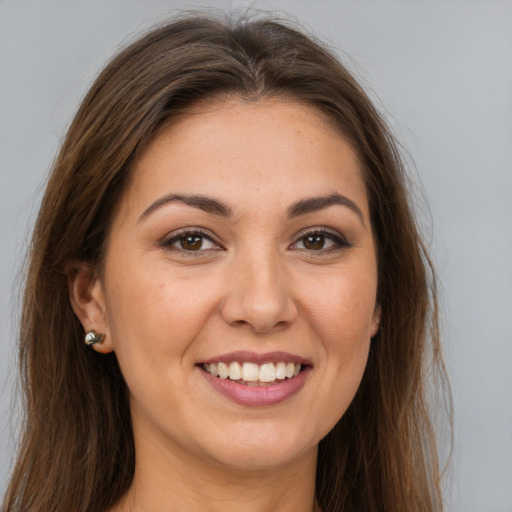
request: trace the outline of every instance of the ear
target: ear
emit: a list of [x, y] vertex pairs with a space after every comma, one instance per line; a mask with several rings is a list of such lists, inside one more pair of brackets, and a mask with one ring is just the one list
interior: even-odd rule
[[109, 330], [108, 318], [105, 305], [105, 301], [102, 284], [98, 275], [92, 265], [82, 262], [67, 265], [66, 271], [70, 301], [73, 310], [83, 326], [85, 333], [94, 330], [103, 335], [103, 340], [91, 346], [93, 349], [101, 353], [108, 353], [113, 351], [112, 341]]
[[373, 338], [378, 332], [380, 328], [381, 320], [381, 308], [379, 304], [376, 304], [372, 319], [371, 332], [371, 338]]

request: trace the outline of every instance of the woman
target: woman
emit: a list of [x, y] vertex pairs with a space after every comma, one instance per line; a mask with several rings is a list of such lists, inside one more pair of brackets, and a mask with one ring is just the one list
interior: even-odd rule
[[27, 280], [20, 340], [26, 399], [26, 420], [17, 463], [4, 504], [5, 511], [279, 510], [302, 511], [430, 511], [442, 509], [437, 453], [427, 406], [425, 374], [433, 369], [442, 375], [434, 275], [411, 212], [402, 167], [392, 136], [363, 91], [332, 55], [309, 37], [286, 25], [262, 18], [225, 22], [198, 14], [159, 27], [123, 50], [97, 78], [72, 123], [51, 176], [35, 228]]

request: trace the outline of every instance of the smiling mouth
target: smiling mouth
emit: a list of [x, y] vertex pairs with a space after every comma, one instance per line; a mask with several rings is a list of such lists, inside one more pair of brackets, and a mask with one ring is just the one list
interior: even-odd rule
[[248, 386], [266, 386], [278, 384], [296, 377], [305, 367], [305, 365], [299, 364], [280, 362], [272, 362], [260, 364], [249, 362], [233, 362], [229, 363], [220, 362], [216, 363], [204, 363], [200, 366], [203, 370], [220, 379], [234, 381], [238, 384]]

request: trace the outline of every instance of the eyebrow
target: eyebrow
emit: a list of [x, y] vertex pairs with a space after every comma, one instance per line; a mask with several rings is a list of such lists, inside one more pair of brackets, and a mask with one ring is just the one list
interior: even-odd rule
[[[149, 206], [139, 217], [139, 221], [141, 221], [157, 210], [173, 202], [177, 201], [206, 212], [224, 217], [230, 217], [234, 214], [229, 206], [218, 200], [207, 196], [197, 195], [169, 194], [158, 199]], [[331, 194], [324, 196], [307, 198], [298, 201], [290, 206], [287, 211], [287, 217], [292, 218], [322, 210], [334, 205], [338, 205], [347, 207], [357, 214], [364, 225], [364, 217], [360, 208], [350, 199], [345, 196], [338, 194]]]
[[224, 217], [229, 217], [233, 214], [231, 208], [218, 200], [208, 197], [200, 195], [169, 194], [158, 199], [154, 202], [143, 212], [139, 218], [139, 222], [146, 218], [152, 213], [170, 203], [178, 201], [190, 206], [197, 208], [206, 212]]
[[345, 196], [338, 194], [330, 194], [330, 195], [319, 197], [314, 197], [301, 200], [295, 203], [288, 208], [288, 217], [292, 218], [321, 210], [329, 207], [333, 205], [338, 205], [347, 207], [357, 214], [363, 224], [364, 224], [364, 217], [362, 212], [355, 202]]

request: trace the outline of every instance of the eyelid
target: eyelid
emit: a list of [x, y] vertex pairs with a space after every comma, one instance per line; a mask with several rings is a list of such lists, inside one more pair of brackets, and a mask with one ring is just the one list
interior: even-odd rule
[[[159, 241], [159, 245], [164, 249], [172, 250], [178, 253], [184, 254], [188, 256], [197, 256], [202, 253], [214, 250], [225, 250], [225, 248], [210, 231], [203, 228], [192, 226], [186, 226], [167, 234]], [[304, 229], [297, 233], [289, 248], [304, 251], [313, 254], [321, 255], [342, 250], [353, 246], [344, 235], [337, 230], [323, 226], [312, 226]], [[173, 246], [176, 242], [188, 236], [197, 236], [206, 239], [217, 247], [212, 248], [193, 250], [189, 250]], [[314, 235], [322, 236], [334, 242], [333, 246], [316, 250], [303, 248], [296, 248], [295, 245], [306, 237]]]
[[162, 248], [172, 250], [189, 255], [197, 255], [193, 253], [199, 253], [208, 251], [213, 249], [202, 249], [195, 251], [188, 251], [184, 249], [177, 248], [173, 248], [172, 245], [181, 239], [187, 236], [196, 236], [201, 237], [213, 243], [217, 247], [212, 250], [224, 250], [223, 246], [213, 234], [207, 230], [197, 227], [187, 226], [179, 229], [167, 234], [160, 240], [159, 244]]
[[338, 231], [324, 226], [319, 226], [317, 227], [311, 227], [301, 230], [295, 237], [295, 241], [289, 246], [291, 248], [307, 236], [316, 235], [323, 236], [333, 241], [335, 245], [329, 248], [316, 250], [306, 249], [296, 249], [306, 251], [311, 254], [315, 253], [319, 255], [342, 250], [353, 246], [353, 244], [349, 242], [345, 236]]

